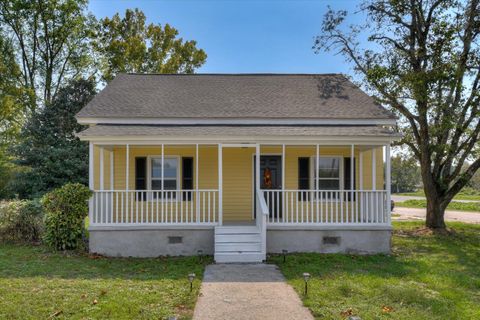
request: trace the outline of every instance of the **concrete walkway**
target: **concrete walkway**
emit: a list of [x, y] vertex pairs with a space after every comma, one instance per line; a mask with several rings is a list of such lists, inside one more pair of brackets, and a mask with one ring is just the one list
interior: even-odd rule
[[[416, 208], [395, 207], [392, 214], [399, 216], [393, 216], [391, 220], [425, 220], [426, 216], [426, 209]], [[455, 211], [451, 210], [445, 210], [445, 221], [453, 221], [469, 223], [480, 223], [480, 212]]]
[[295, 291], [285, 281], [283, 276], [275, 265], [259, 264], [218, 264], [207, 266], [205, 272], [198, 300], [194, 312], [193, 320], [206, 320], [227, 319], [231, 320], [244, 319], [253, 319], [272, 320], [291, 319], [308, 320], [313, 318], [309, 311], [303, 305]]

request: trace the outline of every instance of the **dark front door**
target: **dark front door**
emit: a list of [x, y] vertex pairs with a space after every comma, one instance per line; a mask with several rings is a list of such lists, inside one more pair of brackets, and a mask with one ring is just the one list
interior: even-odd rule
[[[263, 190], [282, 190], [282, 165], [281, 156], [273, 155], [266, 155], [264, 156], [260, 156], [260, 188]], [[270, 218], [278, 219], [282, 217], [282, 209], [281, 192], [267, 192], [265, 195], [265, 200], [269, 207], [269, 212]], [[254, 157], [254, 189], [255, 191], [256, 171], [256, 162]], [[256, 191], [255, 193], [255, 199], [256, 197]], [[256, 210], [256, 205], [254, 207]], [[256, 218], [256, 211], [255, 216]]]

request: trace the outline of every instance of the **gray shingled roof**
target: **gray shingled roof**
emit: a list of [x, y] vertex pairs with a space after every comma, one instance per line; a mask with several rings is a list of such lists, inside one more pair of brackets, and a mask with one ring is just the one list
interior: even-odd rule
[[338, 74], [311, 75], [277, 74], [204, 74], [182, 75], [120, 74], [113, 80], [84, 108], [77, 114], [78, 118], [213, 118], [277, 118], [281, 119], [296, 118], [321, 119], [391, 119], [395, 117], [343, 76]]
[[394, 137], [398, 137], [400, 134], [389, 129], [377, 126], [173, 126], [151, 125], [96, 125], [88, 128], [77, 135], [86, 138], [91, 137], [114, 136], [190, 136], [194, 137], [201, 136], [217, 136], [221, 137], [228, 136], [357, 136]]

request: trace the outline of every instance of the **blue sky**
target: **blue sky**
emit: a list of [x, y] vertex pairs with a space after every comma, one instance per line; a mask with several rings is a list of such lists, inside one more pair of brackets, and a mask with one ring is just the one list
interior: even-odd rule
[[312, 0], [308, 1], [280, 0], [274, 1], [232, 0], [188, 1], [184, 0], [156, 1], [152, 0], [136, 1], [90, 0], [89, 10], [99, 18], [112, 15], [119, 11], [122, 15], [126, 9], [137, 7], [144, 11], [149, 22], [164, 24], [168, 23], [178, 29], [183, 39], [193, 39], [198, 42], [198, 46], [206, 51], [208, 56], [207, 62], [197, 71], [205, 73], [258, 73], [262, 72], [281, 73], [344, 73], [351, 74], [351, 68], [344, 61], [342, 57], [329, 53], [315, 54], [311, 48], [315, 37], [320, 31], [321, 22], [328, 5], [335, 9], [346, 9], [353, 13], [358, 7], [358, 1], [351, 0], [337, 1]]

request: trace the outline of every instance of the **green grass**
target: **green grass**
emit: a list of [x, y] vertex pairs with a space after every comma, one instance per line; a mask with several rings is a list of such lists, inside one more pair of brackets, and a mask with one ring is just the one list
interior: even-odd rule
[[[143, 259], [125, 258], [107, 258], [77, 254], [52, 253], [43, 247], [8, 245], [0, 245], [0, 319], [45, 319], [49, 318], [62, 319], [164, 319], [175, 315], [181, 319], [191, 318], [193, 309], [198, 293], [204, 266], [196, 257]], [[193, 292], [190, 291], [187, 275], [193, 271], [197, 276]]]
[[[465, 211], [480, 212], [480, 202], [459, 202], [453, 201], [448, 205], [447, 209], [454, 210]], [[407, 200], [402, 202], [397, 202], [396, 201], [395, 206], [401, 207], [416, 208], [426, 208], [426, 200]]]
[[[277, 263], [289, 282], [303, 299], [304, 303], [312, 312], [317, 319], [344, 319], [351, 315], [356, 315], [364, 319], [480, 319], [480, 225], [473, 225], [454, 223], [448, 225], [456, 230], [454, 235], [417, 235], [411, 231], [423, 225], [419, 222], [395, 222], [395, 234], [393, 238], [393, 255], [358, 256], [335, 254], [324, 255], [318, 254], [293, 254], [288, 256], [285, 265], [280, 256], [272, 256], [272, 262]], [[309, 282], [309, 293], [307, 297], [303, 296], [304, 283], [302, 276], [302, 272], [308, 272], [313, 276]]]
[[[467, 189], [463, 190], [457, 194], [454, 198], [454, 200], [475, 200], [480, 201], [480, 191], [472, 189], [473, 188], [465, 188]], [[415, 192], [403, 193], [396, 193], [393, 195], [406, 196], [410, 196], [425, 197], [424, 191], [423, 190], [419, 190]]]

